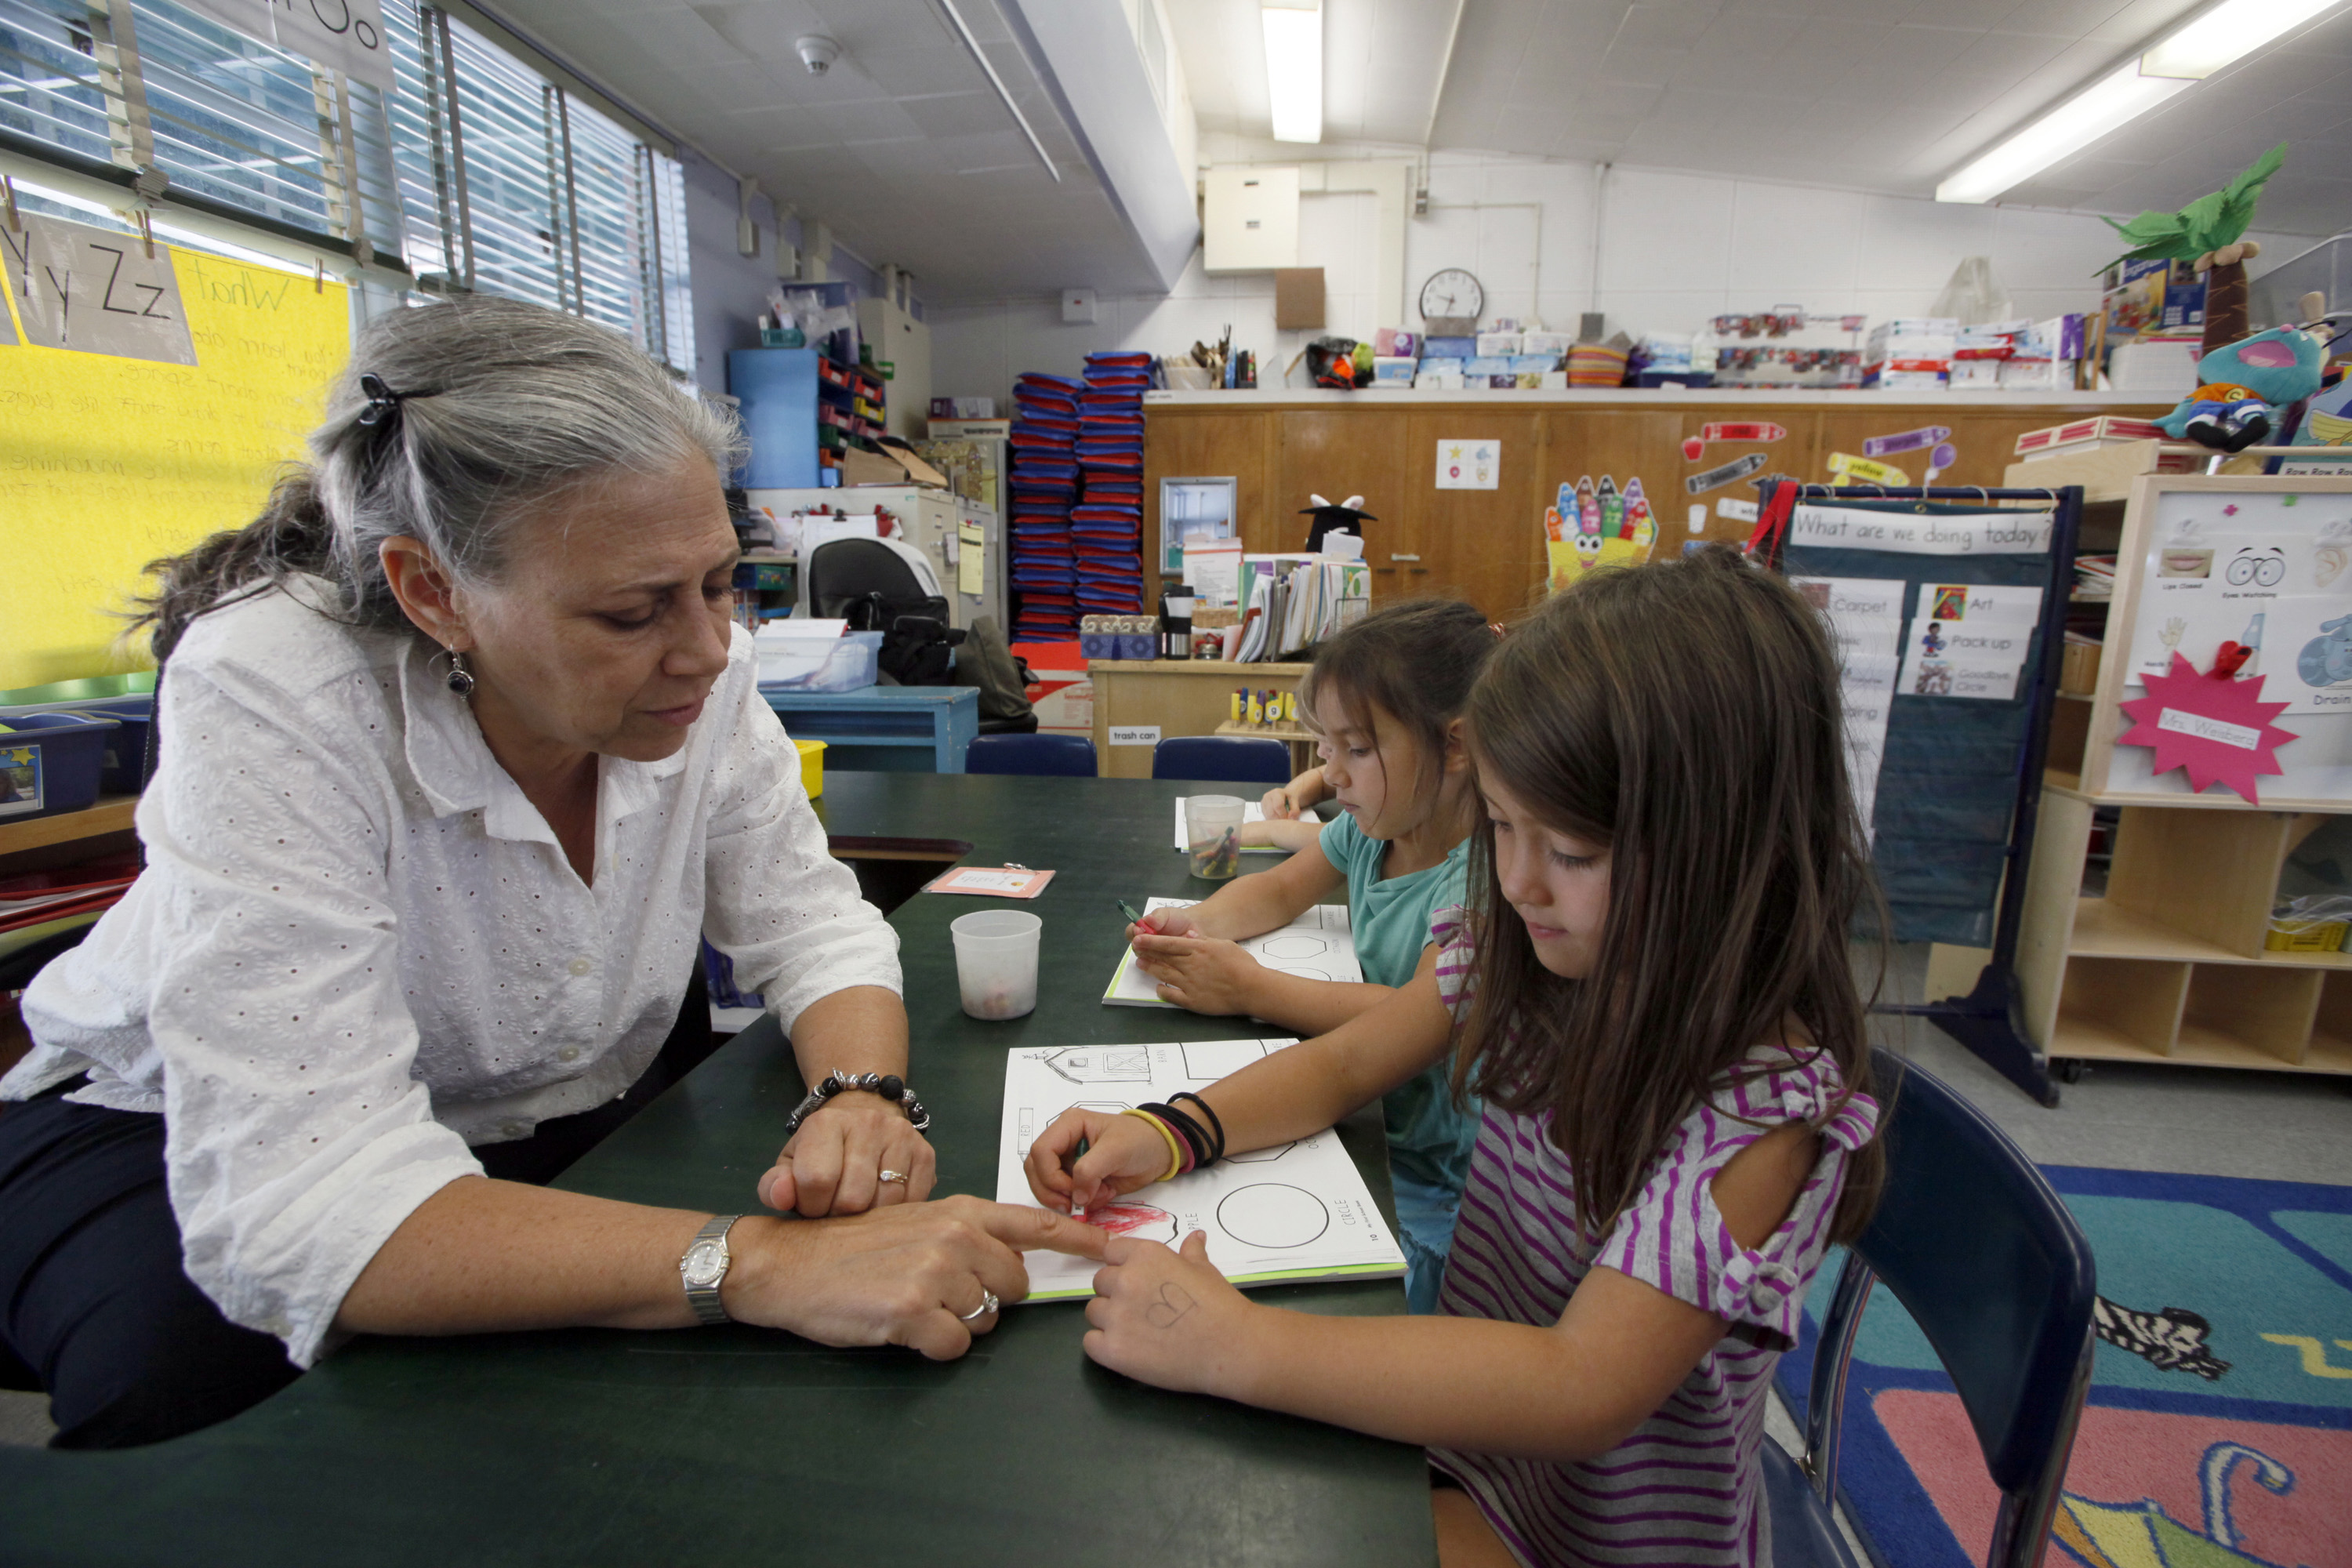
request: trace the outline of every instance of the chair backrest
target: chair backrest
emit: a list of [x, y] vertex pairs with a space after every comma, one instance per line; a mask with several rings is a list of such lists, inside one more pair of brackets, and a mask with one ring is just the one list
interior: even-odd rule
[[1288, 745], [1276, 740], [1242, 737], [1196, 737], [1161, 739], [1155, 747], [1152, 773], [1153, 779], [1178, 779], [1282, 784], [1293, 777]]
[[[1855, 1260], [1888, 1288], [1917, 1323], [1954, 1383], [2003, 1503], [1990, 1562], [2033, 1561], [2056, 1501], [2090, 1370], [2095, 1274], [2090, 1246], [2062, 1201], [2024, 1153], [1977, 1109], [1933, 1075], [1880, 1050], [1874, 1056], [1888, 1154], [1886, 1184], [1874, 1217], [1853, 1250]], [[1843, 1311], [1860, 1312], [1864, 1291], [1843, 1281], [1816, 1353], [1809, 1415], [1817, 1449], [1824, 1417], [1834, 1418], [1854, 1324], [1837, 1321]]]
[[1097, 754], [1091, 740], [1072, 734], [981, 734], [967, 748], [965, 769], [968, 773], [1047, 776], [1096, 777], [1098, 773]]
[[906, 560], [878, 539], [837, 539], [819, 545], [807, 561], [810, 616], [829, 618], [843, 616], [851, 604], [877, 592], [887, 599], [902, 600], [927, 597], [933, 592], [924, 584]]

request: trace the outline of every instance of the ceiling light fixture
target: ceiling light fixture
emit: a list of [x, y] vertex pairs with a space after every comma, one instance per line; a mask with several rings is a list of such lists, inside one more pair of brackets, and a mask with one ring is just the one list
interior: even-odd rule
[[1321, 141], [1323, 115], [1323, 18], [1319, 0], [1262, 0], [1262, 16], [1273, 136], [1276, 141], [1314, 143]]
[[2020, 131], [1967, 163], [1937, 185], [1935, 198], [1945, 203], [1989, 202], [2299, 25], [2340, 5], [2344, 0], [2222, 0]]

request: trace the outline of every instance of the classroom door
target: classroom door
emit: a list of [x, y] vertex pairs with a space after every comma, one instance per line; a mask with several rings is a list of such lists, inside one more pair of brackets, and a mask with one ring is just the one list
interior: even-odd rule
[[1313, 520], [1299, 514], [1315, 493], [1339, 503], [1358, 493], [1374, 520], [1362, 525], [1372, 595], [1391, 598], [1414, 590], [1408, 569], [1423, 552], [1406, 438], [1409, 417], [1404, 412], [1350, 405], [1340, 409], [1288, 410], [1281, 414], [1276, 482], [1265, 531], [1272, 542], [1249, 545], [1253, 551], [1296, 552], [1302, 550]]
[[[1401, 562], [1399, 592], [1464, 597], [1497, 621], [1514, 617], [1540, 595], [1544, 573], [1541, 477], [1551, 465], [1542, 447], [1547, 429], [1541, 410], [1489, 411], [1468, 404], [1414, 413], [1408, 422], [1405, 452], [1412, 493], [1421, 499], [1419, 550], [1420, 561]], [[1440, 448], [1472, 440], [1499, 442], [1496, 483], [1493, 489], [1436, 488]]]

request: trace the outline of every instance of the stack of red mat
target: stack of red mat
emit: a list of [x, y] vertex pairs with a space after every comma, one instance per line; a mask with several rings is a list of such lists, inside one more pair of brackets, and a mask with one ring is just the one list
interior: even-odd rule
[[71, 917], [100, 913], [120, 900], [137, 877], [140, 868], [136, 853], [127, 853], [96, 859], [57, 870], [25, 873], [0, 879], [0, 935]]

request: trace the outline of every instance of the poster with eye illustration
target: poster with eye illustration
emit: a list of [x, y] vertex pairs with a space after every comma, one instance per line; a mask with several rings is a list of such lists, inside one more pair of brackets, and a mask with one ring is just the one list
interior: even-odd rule
[[2167, 490], [2158, 493], [2144, 553], [2126, 679], [2136, 689], [2150, 674], [2167, 674], [2176, 653], [2200, 672], [2210, 671], [2230, 645], [2246, 655], [2236, 674], [2267, 676], [2265, 698], [2290, 701], [2286, 713], [2352, 711], [2352, 496], [2337, 493], [2296, 494], [2275, 491]]
[[[1116, 1236], [1177, 1245], [1192, 1231], [1205, 1232], [1210, 1260], [1233, 1282], [1244, 1287], [1328, 1279], [1402, 1277], [1406, 1265], [1398, 1243], [1337, 1132], [1328, 1130], [1292, 1142], [1234, 1153], [1213, 1166], [1140, 1188], [1089, 1211], [1086, 1221]], [[1292, 1038], [1019, 1047], [1008, 1052], [996, 1199], [1010, 1205], [1038, 1206], [1023, 1171], [1029, 1149], [1055, 1119], [1073, 1108], [1111, 1113], [1196, 1090], [1297, 1042]], [[1025, 1255], [1033, 1301], [1089, 1297], [1097, 1263], [1038, 1250]]]

